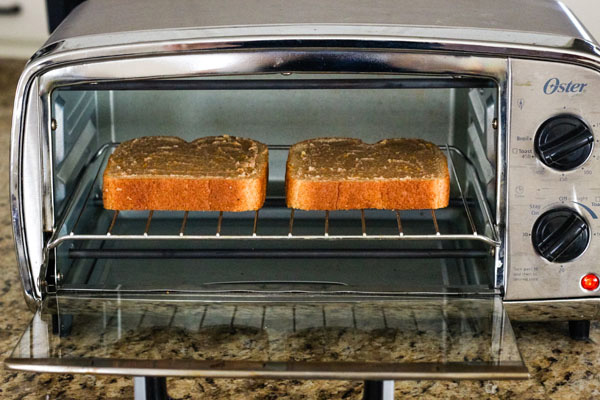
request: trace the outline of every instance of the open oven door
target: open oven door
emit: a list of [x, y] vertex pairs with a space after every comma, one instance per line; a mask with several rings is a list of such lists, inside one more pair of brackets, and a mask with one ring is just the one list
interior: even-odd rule
[[48, 298], [37, 312], [5, 365], [13, 369], [41, 372], [107, 374], [153, 377], [178, 376], [244, 378], [342, 379], [374, 381], [435, 379], [527, 379], [528, 373], [517, 347], [515, 337], [500, 298], [494, 295], [464, 297], [456, 295], [441, 296], [341, 297], [316, 298], [311, 296], [246, 300], [242, 297], [210, 299], [169, 295], [166, 301], [132, 297], [90, 298], [60, 296]]

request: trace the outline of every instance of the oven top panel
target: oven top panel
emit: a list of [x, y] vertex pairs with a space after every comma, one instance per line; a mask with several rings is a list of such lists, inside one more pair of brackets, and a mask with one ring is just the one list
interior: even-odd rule
[[[305, 36], [319, 37], [337, 35], [361, 37], [365, 36], [414, 37], [545, 45], [553, 40], [556, 47], [558, 38], [566, 47], [572, 38], [591, 42], [595, 42], [572, 13], [561, 2], [554, 0], [539, 0], [524, 2], [517, 0], [496, 1], [492, 0], [471, 1], [467, 0], [448, 2], [444, 0], [409, 1], [380, 0], [375, 3], [355, 0], [323, 2], [316, 0], [282, 2], [275, 0], [233, 0], [179, 1], [176, 6], [160, 0], [137, 0], [125, 2], [118, 0], [91, 1], [84, 3], [73, 12], [48, 40], [47, 45], [71, 39], [86, 38], [71, 44], [70, 48], [98, 46], [99, 42], [90, 39], [90, 35], [104, 37], [103, 44], [112, 41], [116, 44], [184, 39], [188, 37], [201, 37], [200, 30], [212, 30], [211, 36], [221, 38], [235, 36], [235, 31], [248, 38], [272, 37]], [[516, 19], [514, 9], [520, 9]]]

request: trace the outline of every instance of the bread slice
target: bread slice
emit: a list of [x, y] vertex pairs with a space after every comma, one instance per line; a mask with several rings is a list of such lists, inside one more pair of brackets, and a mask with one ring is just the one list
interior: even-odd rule
[[307, 210], [334, 210], [371, 208], [382, 209], [436, 209], [446, 207], [449, 201], [450, 181], [446, 158], [440, 149], [432, 143], [419, 139], [388, 139], [372, 144], [367, 144], [358, 139], [342, 138], [317, 138], [298, 143], [292, 146], [288, 155], [286, 175], [286, 195], [288, 207]]
[[199, 211], [237, 211], [258, 210], [265, 201], [268, 170], [268, 150], [266, 145], [249, 139], [225, 135], [200, 138], [189, 143], [177, 137], [165, 136], [141, 137], [120, 144], [110, 157], [103, 176], [103, 201], [105, 209], [120, 210], [176, 210]]

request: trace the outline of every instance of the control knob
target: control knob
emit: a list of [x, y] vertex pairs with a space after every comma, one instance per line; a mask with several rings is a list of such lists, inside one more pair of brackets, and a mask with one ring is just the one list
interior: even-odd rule
[[537, 252], [543, 257], [549, 261], [558, 263], [570, 261], [580, 256], [587, 248], [590, 238], [590, 230], [586, 221], [574, 210], [567, 208], [558, 208], [546, 212], [539, 217], [534, 225], [532, 233], [532, 242]]
[[564, 171], [571, 170], [583, 164], [588, 158], [592, 151], [594, 138], [590, 128], [581, 120], [575, 116], [566, 114], [558, 116], [552, 118], [543, 123], [536, 133], [534, 145], [536, 153], [541, 162], [547, 166], [554, 169]]

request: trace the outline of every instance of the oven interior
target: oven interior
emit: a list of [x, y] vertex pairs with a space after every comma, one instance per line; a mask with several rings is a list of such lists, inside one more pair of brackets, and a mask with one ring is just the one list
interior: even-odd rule
[[[493, 80], [466, 77], [369, 74], [277, 74], [245, 76], [236, 75], [138, 81], [94, 82], [57, 88], [51, 95], [52, 130], [50, 134], [54, 225], [47, 241], [46, 268], [50, 291], [106, 291], [262, 294], [280, 292], [340, 294], [345, 293], [478, 293], [494, 291], [495, 251], [499, 244], [496, 228], [496, 191], [498, 88]], [[169, 212], [157, 210], [113, 212], [102, 207], [102, 173], [108, 158], [118, 143], [140, 136], [175, 135], [190, 141], [198, 137], [222, 134], [247, 137], [269, 144], [269, 178], [266, 203], [259, 212]], [[411, 137], [427, 139], [440, 146], [448, 158], [451, 180], [451, 201], [447, 209], [404, 211], [386, 210], [314, 211], [289, 210], [285, 205], [284, 177], [288, 146], [302, 140], [325, 136], [355, 137], [370, 143], [389, 137]]]

